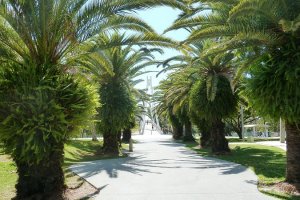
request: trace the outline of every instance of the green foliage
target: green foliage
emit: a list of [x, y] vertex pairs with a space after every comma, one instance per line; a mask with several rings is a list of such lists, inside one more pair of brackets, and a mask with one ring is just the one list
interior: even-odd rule
[[120, 130], [124, 128], [130, 122], [131, 116], [135, 109], [135, 102], [132, 96], [129, 92], [127, 87], [122, 83], [117, 82], [112, 79], [111, 82], [101, 85], [99, 91], [100, 97], [100, 101], [103, 106], [99, 108], [99, 112], [98, 116], [100, 121], [99, 123], [99, 127], [102, 133], [107, 132], [115, 134]]
[[[94, 52], [83, 58], [81, 62], [93, 75], [93, 79], [99, 86], [100, 103], [103, 105], [99, 110], [98, 120], [99, 122], [97, 127], [102, 134], [106, 133], [111, 134], [117, 134], [117, 132], [128, 126], [133, 120], [136, 111], [142, 110], [136, 106], [136, 100], [145, 98], [144, 91], [141, 91], [134, 88], [135, 84], [139, 82], [138, 76], [145, 74], [141, 70], [153, 63], [153, 52], [157, 52], [161, 53], [161, 50], [157, 48], [144, 48], [137, 50], [137, 47], [132, 44], [131, 45], [112, 47], [102, 51]], [[102, 44], [109, 44], [115, 42], [122, 43], [122, 41], [126, 40], [126, 35], [115, 32], [111, 35], [102, 36]]]
[[300, 74], [300, 56], [287, 58], [281, 60], [282, 56], [274, 59], [267, 58], [252, 66], [249, 74], [249, 78], [245, 80], [245, 84], [246, 88], [245, 92], [252, 106], [262, 115], [277, 119], [281, 117], [290, 121], [296, 122], [300, 120], [300, 109], [299, 105], [300, 93], [300, 84], [299, 80]]
[[195, 114], [199, 117], [207, 120], [211, 122], [217, 119], [221, 119], [226, 118], [232, 115], [236, 111], [237, 107], [237, 94], [233, 93], [230, 83], [226, 77], [219, 75], [217, 89], [214, 101], [209, 100], [207, 96], [207, 86], [206, 81], [198, 81], [193, 87], [191, 91], [190, 98], [190, 105], [191, 109], [195, 111]]
[[43, 160], [48, 158], [50, 153], [54, 150], [53, 147], [57, 144], [65, 141], [92, 116], [95, 114], [96, 100], [92, 97], [96, 97], [92, 92], [91, 88], [87, 89], [83, 84], [68, 75], [61, 75], [54, 69], [45, 68], [45, 72], [41, 72], [36, 68], [32, 66], [23, 67], [15, 66], [4, 70], [0, 75], [0, 110], [1, 114], [0, 133], [0, 140], [4, 142], [6, 151], [12, 154], [13, 159], [21, 161], [30, 164], [36, 164]]

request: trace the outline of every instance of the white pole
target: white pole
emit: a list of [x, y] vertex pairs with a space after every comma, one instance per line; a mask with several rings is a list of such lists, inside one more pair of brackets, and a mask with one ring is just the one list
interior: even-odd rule
[[265, 125], [265, 137], [268, 137], [268, 128], [266, 122]]
[[129, 144], [129, 152], [133, 152], [133, 141], [134, 140], [130, 139]]
[[244, 128], [244, 113], [243, 106], [241, 106], [241, 121], [242, 135], [242, 139], [246, 138], [245, 137]]
[[285, 143], [285, 139], [286, 135], [284, 123], [282, 119], [280, 117], [280, 141], [281, 143]]

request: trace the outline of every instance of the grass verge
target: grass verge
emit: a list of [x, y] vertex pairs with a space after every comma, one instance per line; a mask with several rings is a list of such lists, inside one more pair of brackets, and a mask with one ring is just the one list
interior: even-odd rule
[[[102, 145], [102, 141], [96, 141], [76, 140], [70, 140], [65, 146], [65, 155], [64, 164], [67, 166], [80, 162], [84, 162], [96, 160], [110, 159], [115, 158], [126, 157], [126, 154], [120, 154], [119, 156], [115, 156], [104, 154], [102, 154], [99, 150], [101, 149]], [[128, 148], [128, 145], [124, 144], [122, 144], [122, 149]]]
[[[66, 184], [70, 187], [74, 188], [79, 187], [85, 182], [79, 177], [74, 174], [68, 170], [68, 166], [80, 162], [91, 161], [95, 160], [108, 159], [120, 157], [126, 157], [125, 153], [118, 156], [105, 155], [98, 153], [102, 145], [101, 141], [74, 140], [70, 140], [65, 146], [65, 154], [64, 165], [63, 167], [65, 172]], [[0, 199], [10, 199], [15, 196], [15, 185], [17, 181], [18, 176], [17, 171], [15, 164], [8, 155], [4, 154], [3, 150], [0, 145]], [[122, 148], [128, 148], [127, 145], [122, 145]]]
[[280, 148], [260, 145], [254, 144], [246, 145], [248, 144], [230, 144], [230, 148], [232, 149], [232, 153], [229, 155], [219, 155], [217, 156], [210, 153], [210, 150], [206, 149], [199, 149], [199, 143], [185, 143], [187, 147], [191, 149], [196, 151], [199, 155], [213, 157], [224, 160], [240, 164], [244, 166], [248, 167], [253, 170], [259, 179], [259, 188], [261, 192], [262, 192], [280, 199], [293, 200], [300, 200], [300, 196], [292, 196], [288, 194], [280, 193], [272, 190], [264, 191], [264, 187], [273, 185], [280, 182], [284, 181], [285, 177], [286, 159], [286, 152]]

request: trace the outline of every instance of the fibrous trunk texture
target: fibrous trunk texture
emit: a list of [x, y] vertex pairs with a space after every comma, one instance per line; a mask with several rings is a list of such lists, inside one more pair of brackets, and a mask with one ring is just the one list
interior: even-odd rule
[[63, 199], [63, 193], [65, 188], [64, 181], [64, 173], [62, 167], [64, 154], [63, 153], [64, 147], [63, 143], [53, 146], [53, 150], [48, 158], [41, 161], [37, 164], [30, 164], [30, 165], [25, 162], [20, 161], [16, 161], [17, 168], [19, 177], [16, 186], [17, 196], [16, 194], [16, 199], [56, 199], [58, 200]]
[[179, 126], [172, 126], [173, 132], [173, 139], [177, 140], [182, 138], [183, 134], [183, 126], [181, 125], [177, 125]]
[[195, 140], [192, 133], [192, 123], [188, 120], [187, 120], [184, 125], [185, 129], [185, 133], [183, 139], [185, 141], [195, 141]]
[[211, 146], [211, 135], [209, 131], [203, 131], [201, 132], [200, 145], [202, 148], [206, 148]]
[[109, 132], [105, 132], [107, 133], [103, 134], [103, 153], [107, 154], [111, 154], [118, 155], [119, 153], [119, 144], [118, 133]]
[[130, 128], [125, 128], [123, 131], [123, 133], [122, 142], [127, 143], [129, 143], [131, 138], [131, 135], [132, 133]]
[[296, 124], [297, 123], [292, 123], [286, 122], [285, 127], [286, 125], [286, 132], [287, 152], [287, 160], [286, 177], [286, 181], [289, 183], [295, 184], [298, 186], [298, 190], [300, 190], [299, 186], [300, 184], [300, 123]]
[[225, 127], [224, 123], [220, 120], [215, 120], [212, 125], [211, 133], [212, 151], [213, 153], [218, 154], [222, 154], [230, 152], [227, 139], [225, 137]]

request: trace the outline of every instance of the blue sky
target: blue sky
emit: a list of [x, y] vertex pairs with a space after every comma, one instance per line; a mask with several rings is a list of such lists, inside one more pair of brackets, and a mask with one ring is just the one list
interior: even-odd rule
[[[171, 8], [167, 7], [156, 7], [158, 8], [154, 8], [138, 12], [138, 16], [149, 24], [157, 33], [162, 34], [164, 30], [172, 24], [177, 17], [180, 12]], [[181, 41], [185, 39], [188, 35], [188, 32], [184, 30], [179, 30], [177, 31], [173, 31], [165, 34], [165, 36], [169, 37], [175, 40]], [[178, 55], [178, 52], [174, 50], [168, 49], [164, 49], [165, 53], [162, 55], [158, 55], [157, 54], [156, 59], [161, 60], [163, 60], [171, 57], [175, 55]], [[164, 74], [160, 75], [157, 79], [156, 77], [156, 73], [150, 73], [142, 77], [144, 78], [145, 80], [147, 76], [152, 76], [153, 82], [153, 86], [157, 86], [158, 85], [160, 80], [164, 79], [167, 76]], [[145, 81], [138, 86], [140, 88], [144, 88], [146, 87], [146, 83]], [[147, 69], [150, 70], [159, 70], [154, 66], [150, 68]]]

